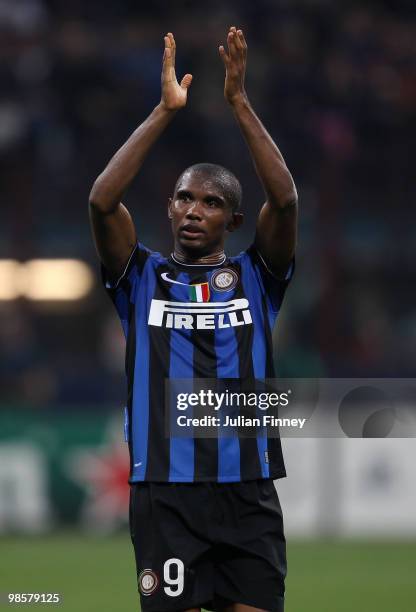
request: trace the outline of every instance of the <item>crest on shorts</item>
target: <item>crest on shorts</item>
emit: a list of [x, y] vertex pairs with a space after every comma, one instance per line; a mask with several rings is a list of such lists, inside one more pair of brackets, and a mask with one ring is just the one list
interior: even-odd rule
[[138, 575], [138, 586], [140, 591], [142, 595], [147, 596], [151, 595], [158, 587], [159, 581], [157, 574], [153, 570], [149, 569], [145, 569]]
[[213, 289], [217, 291], [229, 291], [233, 289], [237, 284], [238, 280], [238, 276], [236, 272], [229, 268], [224, 268], [214, 272], [211, 277], [211, 284]]

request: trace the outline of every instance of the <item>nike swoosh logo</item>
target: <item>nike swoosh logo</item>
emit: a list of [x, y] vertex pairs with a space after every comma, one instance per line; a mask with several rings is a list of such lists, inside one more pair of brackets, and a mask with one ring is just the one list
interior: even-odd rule
[[184, 286], [190, 286], [189, 284], [180, 282], [169, 278], [167, 272], [161, 274], [161, 278], [164, 280], [173, 284], [176, 284]]
[[142, 462], [138, 462], [140, 463], [136, 463], [135, 462], [134, 467], [138, 467], [142, 465]]

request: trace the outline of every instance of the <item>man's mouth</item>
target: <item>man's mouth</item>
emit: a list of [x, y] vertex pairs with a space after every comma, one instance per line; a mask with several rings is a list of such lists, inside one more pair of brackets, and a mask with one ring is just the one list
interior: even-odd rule
[[186, 224], [179, 229], [180, 233], [186, 237], [194, 238], [200, 235], [205, 233], [205, 232], [200, 226], [193, 224]]

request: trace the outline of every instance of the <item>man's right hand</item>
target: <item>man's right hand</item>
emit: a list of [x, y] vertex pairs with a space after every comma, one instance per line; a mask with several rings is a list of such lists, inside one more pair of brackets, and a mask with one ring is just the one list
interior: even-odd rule
[[172, 33], [168, 33], [164, 38], [165, 46], [161, 79], [161, 83], [162, 93], [160, 105], [167, 110], [174, 111], [178, 110], [186, 105], [187, 97], [187, 93], [193, 78], [191, 74], [185, 74], [179, 85], [177, 80], [175, 70], [175, 59], [176, 45], [174, 37]]

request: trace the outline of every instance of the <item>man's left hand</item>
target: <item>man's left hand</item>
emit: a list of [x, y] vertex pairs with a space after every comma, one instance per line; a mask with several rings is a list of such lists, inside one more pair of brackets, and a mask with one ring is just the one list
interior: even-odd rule
[[226, 71], [224, 90], [224, 98], [232, 105], [246, 98], [246, 93], [244, 87], [244, 83], [246, 67], [247, 51], [247, 45], [241, 28], [237, 30], [234, 26], [229, 29], [227, 37], [228, 54], [222, 45], [219, 48], [219, 52], [224, 64]]

